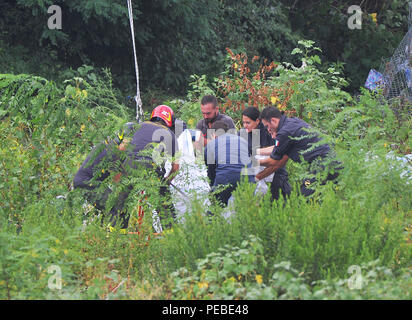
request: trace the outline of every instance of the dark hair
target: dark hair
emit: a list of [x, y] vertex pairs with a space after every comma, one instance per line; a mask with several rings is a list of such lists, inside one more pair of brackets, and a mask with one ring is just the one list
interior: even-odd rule
[[159, 123], [164, 126], [167, 127], [168, 127], [166, 123], [162, 118], [158, 117], [154, 117], [150, 119], [150, 121], [155, 123]]
[[215, 96], [211, 95], [205, 95], [201, 100], [201, 105], [203, 105], [207, 104], [212, 103], [215, 108], [218, 106], [218, 102]]
[[260, 118], [260, 111], [255, 107], [247, 107], [247, 108], [243, 110], [242, 115], [246, 116], [255, 121]]
[[261, 113], [261, 119], [265, 119], [266, 121], [270, 121], [272, 117], [273, 118], [277, 118], [280, 119], [282, 115], [282, 112], [278, 109], [276, 107], [270, 106], [268, 107], [266, 107]]
[[215, 131], [216, 136], [218, 136], [222, 135], [222, 134], [227, 132], [229, 129], [228, 124], [223, 121], [219, 120], [219, 121], [214, 122], [211, 127], [212, 130], [213, 128], [216, 132]]

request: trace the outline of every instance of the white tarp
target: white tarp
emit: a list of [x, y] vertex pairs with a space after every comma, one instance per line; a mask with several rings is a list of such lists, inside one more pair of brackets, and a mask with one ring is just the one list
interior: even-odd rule
[[[189, 209], [190, 199], [194, 195], [205, 198], [205, 208], [209, 203], [207, 195], [210, 191], [210, 187], [207, 180], [207, 169], [204, 163], [203, 157], [196, 158], [193, 146], [191, 131], [186, 128], [178, 138], [178, 149], [180, 154], [179, 161], [180, 168], [170, 187], [174, 203], [178, 216], [182, 217], [185, 212]], [[170, 169], [170, 162], [165, 166], [168, 172]]]

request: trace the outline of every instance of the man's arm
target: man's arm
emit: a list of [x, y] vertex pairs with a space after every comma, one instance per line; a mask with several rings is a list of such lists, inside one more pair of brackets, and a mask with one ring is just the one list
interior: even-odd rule
[[199, 150], [200, 150], [208, 144], [211, 140], [206, 138], [206, 136], [205, 138], [201, 132], [199, 139], [194, 142], [194, 147]]
[[194, 148], [198, 150], [200, 150], [207, 145], [207, 141], [208, 142], [202, 131], [204, 126], [203, 125], [204, 120], [199, 120], [195, 128], [198, 131], [200, 131], [200, 133], [199, 137], [195, 140], [194, 144]]
[[271, 146], [263, 148], [260, 148], [256, 149], [256, 153], [257, 155], [268, 156], [271, 154], [274, 148], [274, 145]]
[[258, 174], [256, 175], [256, 179], [260, 180], [268, 176], [272, 173], [281, 168], [285, 166], [287, 161], [290, 158], [286, 155], [284, 155], [281, 160], [275, 160], [271, 158], [263, 159], [258, 161], [260, 166], [265, 166], [266, 168]]
[[267, 177], [272, 174], [272, 173], [276, 171], [276, 168], [272, 166], [266, 168], [260, 172], [255, 176], [256, 180], [261, 180]]
[[165, 178], [167, 183], [169, 183], [173, 180], [176, 175], [177, 174], [173, 174], [179, 170], [179, 165], [180, 164], [172, 162], [174, 163], [171, 164], [171, 169], [167, 177]]

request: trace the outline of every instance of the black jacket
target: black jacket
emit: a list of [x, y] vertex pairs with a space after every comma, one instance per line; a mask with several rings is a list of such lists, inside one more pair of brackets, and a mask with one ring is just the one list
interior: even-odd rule
[[306, 151], [312, 147], [312, 145], [320, 141], [321, 139], [316, 133], [310, 132], [307, 129], [311, 127], [304, 121], [298, 118], [289, 118], [285, 116], [281, 116], [279, 123], [277, 134], [275, 142], [275, 147], [270, 157], [275, 160], [280, 160], [286, 153], [294, 162], [301, 162], [300, 156], [303, 156], [304, 160], [310, 163], [316, 158], [321, 157], [326, 157], [330, 150], [329, 144], [321, 144], [308, 151]]

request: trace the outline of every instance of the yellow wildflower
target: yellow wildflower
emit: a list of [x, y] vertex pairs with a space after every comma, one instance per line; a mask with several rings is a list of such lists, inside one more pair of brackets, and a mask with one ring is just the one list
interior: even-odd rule
[[82, 93], [85, 98], [87, 97], [87, 91], [86, 90], [82, 90]]
[[188, 121], [188, 125], [189, 127], [193, 127], [195, 124], [195, 119], [194, 118], [190, 118]]
[[85, 125], [83, 123], [80, 128], [80, 131], [83, 131], [85, 129]]
[[167, 229], [163, 231], [164, 236], [165, 235], [170, 234], [174, 232], [173, 228], [169, 228], [171, 229]]
[[277, 103], [276, 102], [280, 101], [279, 100], [277, 97], [273, 96], [271, 96], [271, 102], [273, 105]]
[[198, 282], [198, 286], [200, 289], [204, 288], [208, 288], [208, 282]]
[[373, 22], [377, 23], [377, 13], [371, 13], [370, 15], [373, 21]]
[[309, 119], [313, 118], [312, 117], [312, 112], [309, 112], [308, 115]]
[[261, 275], [256, 275], [255, 279], [256, 281], [259, 285], [262, 284], [263, 280]]

